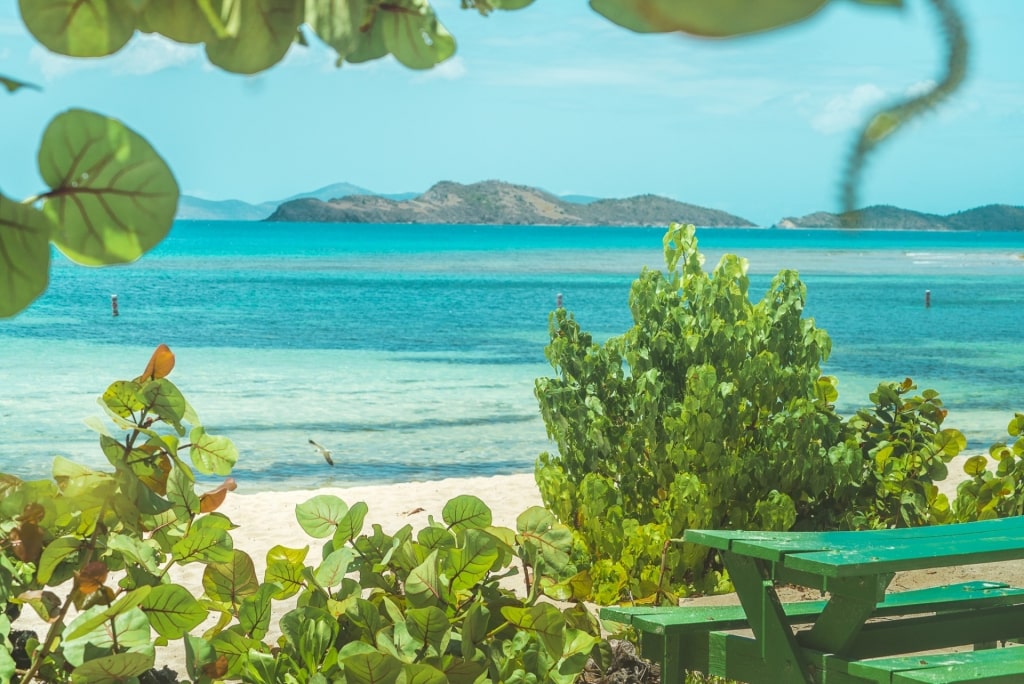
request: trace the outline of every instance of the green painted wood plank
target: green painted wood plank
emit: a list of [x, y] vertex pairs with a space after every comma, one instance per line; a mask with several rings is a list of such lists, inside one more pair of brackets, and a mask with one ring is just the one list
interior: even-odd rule
[[[661, 607], [643, 606], [637, 607], [615, 606], [600, 608], [600, 619], [632, 625], [643, 632], [658, 634], [740, 629], [747, 627], [747, 619], [741, 605], [722, 606], [681, 606]], [[875, 615], [882, 616], [997, 606], [1024, 602], [1024, 589], [1008, 587], [1006, 583], [979, 581], [962, 583], [887, 594], [884, 602], [878, 605]], [[824, 609], [826, 601], [785, 602], [784, 607], [789, 625], [811, 623]]]
[[1016, 534], [993, 534], [986, 537], [918, 539], [912, 543], [894, 543], [886, 545], [863, 544], [858, 547], [786, 555], [784, 562], [786, 567], [827, 577], [844, 577], [1010, 560], [1024, 559], [1024, 537]]
[[908, 684], [912, 682], [925, 682], [937, 684], [954, 684], [962, 682], [1024, 682], [1024, 649], [1010, 647], [1006, 648], [951, 653], [904, 656], [849, 662], [847, 668], [849, 673], [885, 684]]

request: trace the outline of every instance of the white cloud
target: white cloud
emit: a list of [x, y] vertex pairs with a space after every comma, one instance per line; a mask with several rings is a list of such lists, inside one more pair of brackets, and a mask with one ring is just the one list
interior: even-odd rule
[[847, 93], [834, 96], [828, 100], [820, 111], [811, 118], [811, 124], [814, 129], [822, 133], [831, 134], [842, 132], [853, 129], [862, 124], [870, 108], [874, 107], [887, 97], [887, 93], [877, 85], [869, 83], [856, 86], [853, 90]]
[[72, 58], [52, 53], [37, 44], [30, 49], [30, 59], [38, 65], [46, 81], [55, 80], [72, 73], [100, 68], [106, 69], [115, 74], [130, 75], [146, 75], [183, 65], [202, 57], [202, 47], [181, 44], [155, 34], [137, 34], [127, 45], [114, 55], [94, 59]]

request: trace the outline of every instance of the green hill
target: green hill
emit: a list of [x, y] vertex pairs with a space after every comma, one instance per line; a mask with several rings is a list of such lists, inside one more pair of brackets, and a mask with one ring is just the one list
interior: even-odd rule
[[380, 196], [356, 195], [324, 201], [306, 198], [284, 203], [266, 220], [298, 222], [465, 224], [522, 225], [573, 225], [664, 226], [674, 221], [710, 227], [746, 227], [755, 225], [748, 220], [721, 211], [684, 203], [654, 195], [645, 195], [624, 199], [604, 199], [585, 204], [569, 202], [537, 188], [494, 181], [488, 181], [466, 185], [444, 180], [418, 197], [402, 201], [391, 200]]
[[786, 217], [775, 225], [780, 228], [834, 228], [849, 225], [872, 229], [901, 230], [1024, 231], [1024, 207], [1005, 205], [988, 205], [944, 216], [919, 212], [886, 205], [868, 207], [846, 215], [818, 212], [799, 217]]

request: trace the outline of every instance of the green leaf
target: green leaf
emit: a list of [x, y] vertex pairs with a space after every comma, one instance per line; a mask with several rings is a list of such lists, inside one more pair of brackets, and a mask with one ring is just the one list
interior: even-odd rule
[[826, 4], [827, 0], [720, 0], [710, 3], [699, 0], [589, 0], [593, 9], [615, 23], [636, 32], [669, 32], [680, 31], [700, 36], [727, 37], [774, 29], [809, 17]]
[[72, 674], [72, 682], [86, 684], [121, 684], [153, 668], [155, 663], [155, 651], [151, 650], [145, 652], [133, 652], [119, 653], [90, 660], [75, 668]]
[[368, 512], [368, 505], [364, 502], [357, 502], [349, 509], [339, 522], [337, 529], [335, 532], [333, 540], [337, 547], [346, 542], [353, 540], [361, 533], [366, 516]]
[[438, 552], [435, 550], [419, 565], [411, 571], [406, 582], [406, 591], [410, 604], [415, 607], [424, 607], [434, 605], [446, 605], [450, 597], [450, 589], [447, 578], [440, 574], [438, 566]]
[[256, 639], [263, 639], [267, 632], [272, 616], [272, 604], [271, 599], [278, 589], [274, 584], [264, 584], [259, 586], [256, 592], [243, 600], [238, 615], [239, 625], [245, 630], [246, 634]]
[[287, 560], [273, 560], [268, 563], [263, 581], [268, 584], [277, 584], [280, 588], [274, 592], [273, 599], [282, 600], [294, 595], [302, 588], [302, 562], [294, 563]]
[[202, 524], [209, 516], [198, 519], [186, 535], [173, 545], [172, 550], [176, 561], [182, 564], [187, 564], [192, 562], [215, 563], [226, 563], [232, 561], [232, 539], [226, 530], [211, 526]]
[[30, 83], [21, 81], [0, 75], [0, 86], [2, 86], [10, 93], [16, 92], [18, 89], [27, 88], [37, 90], [41, 90], [40, 86]]
[[195, 0], [160, 0], [155, 2], [151, 0], [139, 15], [137, 21], [139, 30], [151, 33], [159, 33], [177, 42], [189, 44], [196, 44], [215, 39], [217, 35], [206, 14]]
[[16, 203], [0, 195], [0, 317], [10, 317], [24, 309], [46, 289], [49, 276], [50, 256], [49, 239], [56, 228], [46, 215], [30, 206]]
[[75, 57], [97, 57], [112, 54], [128, 42], [135, 30], [135, 13], [132, 0], [19, 0], [20, 12], [26, 27], [40, 43], [52, 52]]
[[506, 606], [501, 609], [501, 613], [510, 623], [523, 630], [535, 633], [539, 638], [552, 658], [557, 659], [561, 658], [565, 641], [565, 621], [560, 611], [549, 603], [540, 603], [529, 607], [522, 607]]
[[987, 467], [987, 458], [981, 455], [976, 455], [967, 459], [964, 463], [963, 469], [966, 474], [972, 477], [975, 477], [984, 473]]
[[187, 675], [194, 682], [203, 681], [202, 672], [202, 666], [214, 662], [217, 658], [216, 652], [212, 644], [204, 638], [195, 637], [189, 634], [184, 634]]
[[429, 646], [435, 655], [440, 655], [444, 653], [447, 640], [451, 630], [451, 625], [444, 611], [434, 605], [423, 608], [410, 608], [406, 613], [406, 625], [410, 635], [420, 643]]
[[164, 378], [146, 382], [142, 387], [142, 395], [145, 399], [149, 410], [165, 422], [173, 426], [180, 436], [184, 434], [184, 430], [181, 424], [186, 409], [187, 403], [179, 389], [170, 381]]
[[549, 511], [537, 506], [529, 508], [517, 517], [517, 526], [523, 547], [535, 562], [544, 561], [551, 569], [560, 569], [569, 562], [569, 554], [572, 548], [572, 534], [570, 530], [556, 521]]
[[141, 607], [149, 619], [150, 624], [157, 633], [168, 639], [179, 639], [187, 632], [201, 623], [207, 617], [207, 612], [191, 594], [188, 590], [179, 585], [169, 584], [154, 587], [147, 597], [141, 602]]
[[293, 0], [238, 0], [240, 23], [236, 36], [206, 43], [206, 53], [212, 63], [230, 72], [252, 74], [262, 71], [279, 62], [286, 54], [304, 17], [304, 3]]
[[367, 653], [359, 653], [340, 659], [345, 669], [345, 680], [350, 684], [394, 684], [402, 670], [403, 665], [400, 661], [389, 655], [375, 651]]
[[177, 462], [168, 477], [166, 497], [173, 504], [176, 517], [180, 519], [190, 519], [200, 512], [200, 501], [195, 492], [195, 485], [194, 476], [184, 463]]
[[179, 189], [171, 171], [146, 140], [117, 120], [83, 110], [73, 109], [56, 116], [45, 131], [38, 156], [40, 173], [51, 190], [43, 195], [43, 210], [57, 227], [52, 239], [61, 251], [73, 260], [87, 265], [131, 262], [160, 242], [170, 230], [177, 207]]
[[259, 586], [253, 561], [247, 553], [238, 549], [232, 549], [231, 558], [226, 562], [210, 563], [204, 571], [202, 582], [206, 594], [212, 599], [236, 606], [246, 597], [255, 594]]
[[367, 13], [367, 0], [307, 0], [306, 7], [305, 21], [321, 40], [335, 50], [341, 59], [355, 50], [361, 39], [360, 27]]
[[492, 513], [485, 503], [477, 497], [469, 495], [463, 495], [452, 499], [445, 505], [442, 511], [442, 517], [448, 527], [457, 533], [467, 529], [478, 529], [487, 527], [492, 524]]
[[238, 459], [238, 452], [233, 443], [227, 437], [215, 437], [207, 434], [202, 425], [193, 428], [190, 434], [191, 447], [190, 454], [192, 461], [198, 471], [207, 475], [228, 476]]
[[154, 575], [158, 571], [157, 552], [155, 548], [141, 539], [124, 534], [112, 533], [107, 540], [107, 548], [121, 554], [127, 561], [136, 563]]
[[318, 495], [296, 506], [296, 517], [299, 524], [305, 532], [315, 539], [331, 537], [338, 524], [348, 511], [348, 506], [342, 499], [333, 495]]
[[49, 581], [58, 565], [67, 558], [78, 553], [84, 544], [84, 540], [71, 536], [66, 536], [55, 539], [46, 546], [39, 560], [36, 581], [44, 585]]
[[488, 574], [500, 556], [497, 546], [497, 541], [487, 533], [479, 530], [467, 530], [464, 546], [450, 551], [445, 569], [451, 583], [451, 589], [457, 592], [469, 589], [486, 578]]
[[432, 8], [426, 0], [404, 0], [404, 2], [379, 6], [375, 23], [379, 24], [384, 43], [388, 51], [393, 54], [398, 61], [407, 67], [415, 69], [428, 69], [452, 56], [455, 51], [455, 41], [452, 36], [438, 20]]
[[322, 586], [326, 588], [332, 588], [341, 584], [354, 560], [354, 555], [349, 548], [340, 548], [329, 554], [315, 571], [315, 579]]
[[114, 643], [112, 634], [105, 623], [113, 619], [119, 647], [127, 649], [151, 646], [151, 634], [149, 622], [144, 612], [137, 605], [148, 596], [151, 587], [145, 586], [130, 592], [110, 606], [94, 606], [80, 614], [67, 626], [63, 644], [65, 656], [74, 665], [81, 665], [87, 654], [91, 654], [95, 649], [109, 652]]
[[212, 640], [212, 644], [217, 654], [225, 656], [228, 662], [228, 671], [225, 678], [230, 679], [235, 678], [244, 670], [250, 649], [260, 650], [262, 645], [259, 641], [245, 637], [229, 629], [218, 633]]
[[449, 679], [444, 672], [429, 664], [421, 664], [413, 663], [403, 665], [403, 671], [405, 684], [449, 684]]

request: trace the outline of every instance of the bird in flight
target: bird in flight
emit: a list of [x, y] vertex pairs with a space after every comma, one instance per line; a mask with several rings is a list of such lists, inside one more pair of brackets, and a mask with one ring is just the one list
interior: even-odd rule
[[320, 455], [322, 455], [325, 460], [329, 465], [334, 466], [334, 463], [331, 456], [331, 451], [327, 449], [313, 440], [309, 438], [309, 442]]

